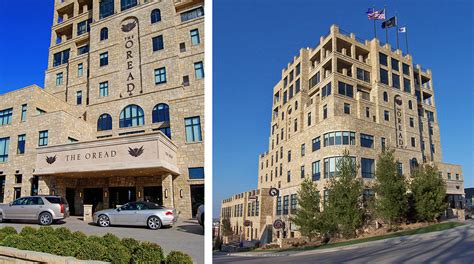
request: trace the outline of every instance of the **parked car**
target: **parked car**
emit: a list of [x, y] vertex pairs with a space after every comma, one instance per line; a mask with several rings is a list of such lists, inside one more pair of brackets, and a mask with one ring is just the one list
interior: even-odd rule
[[37, 195], [38, 196], [21, 197], [8, 204], [4, 204], [0, 205], [0, 222], [7, 220], [36, 220], [41, 225], [49, 225], [58, 220], [64, 219], [69, 216], [69, 206], [66, 200], [62, 196], [45, 195], [47, 196]]
[[164, 226], [171, 226], [177, 221], [178, 217], [174, 208], [167, 208], [155, 203], [149, 202], [130, 202], [116, 209], [107, 209], [95, 212], [93, 215], [93, 222], [102, 227], [107, 227], [111, 225], [122, 225], [145, 226], [154, 230], [159, 229]]
[[203, 204], [199, 206], [197, 211], [196, 218], [197, 219], [199, 224], [202, 226], [204, 226], [204, 204]]

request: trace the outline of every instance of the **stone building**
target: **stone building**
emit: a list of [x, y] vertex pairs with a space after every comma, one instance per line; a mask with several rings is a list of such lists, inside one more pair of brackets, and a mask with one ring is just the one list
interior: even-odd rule
[[0, 195], [1, 202], [9, 202], [19, 197], [38, 193], [62, 195], [68, 200], [72, 214], [83, 214], [83, 204], [92, 204], [94, 209], [109, 208], [136, 200], [148, 200], [176, 208], [184, 218], [192, 217], [204, 198], [204, 2], [200, 0], [55, 0], [48, 68], [45, 74], [45, 88], [32, 86], [0, 95], [0, 180], [2, 184]]
[[[375, 171], [377, 155], [385, 148], [393, 149], [398, 163], [399, 174], [411, 179], [411, 170], [420, 164], [427, 163], [436, 165], [447, 186], [447, 199], [455, 215], [457, 208], [462, 208], [464, 191], [461, 166], [443, 163], [432, 73], [413, 62], [412, 56], [392, 47], [388, 44], [382, 45], [377, 38], [363, 41], [333, 25], [328, 35], [322, 36], [317, 47], [302, 49], [281, 72], [281, 79], [273, 88], [273, 102], [268, 151], [259, 156], [258, 190], [276, 188], [279, 194], [271, 199], [272, 212], [265, 223], [258, 226], [258, 237], [262, 236], [264, 229], [278, 219], [283, 220], [285, 229], [272, 230], [273, 239], [298, 237], [297, 229], [289, 219], [297, 205], [297, 193], [304, 178], [311, 178], [320, 190], [322, 202], [328, 197], [328, 180], [335, 175], [338, 157], [342, 156], [344, 150], [348, 150], [359, 168], [356, 176], [362, 178], [365, 186], [364, 196], [375, 195], [371, 187]], [[230, 210], [223, 201], [222, 210]], [[243, 219], [236, 219], [240, 224]]]

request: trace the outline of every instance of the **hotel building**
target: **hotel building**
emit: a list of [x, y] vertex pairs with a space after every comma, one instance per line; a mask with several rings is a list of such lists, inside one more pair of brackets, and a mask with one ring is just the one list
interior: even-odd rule
[[46, 71], [44, 89], [34, 85], [0, 95], [0, 202], [7, 203], [22, 196], [41, 194], [56, 194], [67, 198], [72, 214], [83, 215], [83, 204], [93, 205], [93, 209], [112, 208], [130, 201], [147, 200], [176, 208], [184, 218], [193, 217], [198, 206], [204, 202], [204, 13], [203, 0], [55, 0], [48, 67]]
[[[273, 102], [268, 151], [259, 156], [258, 185], [256, 199], [256, 208], [268, 207], [264, 203], [268, 202], [272, 208], [267, 216], [257, 212], [258, 221], [249, 218], [248, 210], [252, 208], [242, 195], [235, 195], [223, 201], [221, 217], [229, 217], [234, 229], [246, 239], [267, 239], [266, 233], [272, 233], [272, 240], [299, 236], [297, 229], [288, 219], [297, 207], [297, 193], [304, 178], [311, 178], [320, 190], [322, 202], [328, 197], [328, 180], [335, 175], [337, 161], [346, 149], [359, 166], [357, 175], [365, 184], [364, 196], [375, 195], [371, 188], [374, 177], [377, 157], [384, 148], [394, 149], [399, 174], [411, 179], [411, 170], [420, 164], [426, 163], [436, 165], [447, 186], [447, 199], [454, 215], [463, 205], [464, 186], [461, 166], [443, 163], [432, 73], [413, 62], [411, 55], [402, 53], [400, 49], [394, 49], [388, 44], [382, 45], [377, 38], [363, 41], [333, 25], [327, 35], [321, 37], [318, 45], [314, 48], [301, 49], [299, 53], [281, 72], [281, 80], [274, 86], [272, 96]], [[276, 188], [279, 194], [269, 200], [260, 196], [272, 188]], [[284, 229], [272, 230], [272, 225], [277, 218], [285, 222]]]

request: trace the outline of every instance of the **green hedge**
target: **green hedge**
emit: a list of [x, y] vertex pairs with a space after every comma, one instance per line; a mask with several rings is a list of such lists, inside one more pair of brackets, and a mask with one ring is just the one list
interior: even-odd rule
[[149, 242], [140, 242], [131, 238], [125, 238], [121, 240], [115, 235], [108, 233], [102, 237], [96, 236], [88, 236], [81, 232], [76, 232], [72, 233], [69, 229], [62, 227], [55, 229], [51, 227], [41, 227], [37, 229], [30, 227], [24, 227], [19, 234], [13, 227], [5, 227], [0, 229], [0, 245], [25, 250], [44, 252], [62, 256], [71, 256], [83, 260], [100, 260], [118, 264], [141, 263], [185, 264], [192, 263], [192, 258], [188, 255], [181, 252], [173, 251], [165, 258], [162, 248], [157, 244]]

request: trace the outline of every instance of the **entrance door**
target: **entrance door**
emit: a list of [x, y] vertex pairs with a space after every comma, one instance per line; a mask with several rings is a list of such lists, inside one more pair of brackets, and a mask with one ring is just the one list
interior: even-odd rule
[[204, 185], [191, 185], [190, 187], [191, 193], [191, 197], [192, 213], [192, 217], [194, 218], [197, 212], [198, 207], [202, 204], [204, 204]]
[[75, 189], [71, 188], [66, 188], [66, 199], [68, 203], [69, 207], [69, 210], [71, 215], [75, 215]]
[[144, 201], [147, 201], [159, 204], [159, 205], [163, 205], [162, 192], [162, 186], [154, 186], [152, 187], [144, 187]]
[[[92, 205], [92, 209], [94, 213], [95, 212], [98, 205], [101, 204], [102, 207], [103, 205], [103, 189], [101, 188], [84, 188], [84, 204], [88, 204]], [[70, 204], [68, 200], [69, 206], [71, 206], [71, 202]]]
[[109, 208], [116, 208], [117, 205], [123, 205], [129, 202], [137, 201], [136, 200], [136, 188], [134, 187], [112, 187], [110, 188], [109, 189]]

